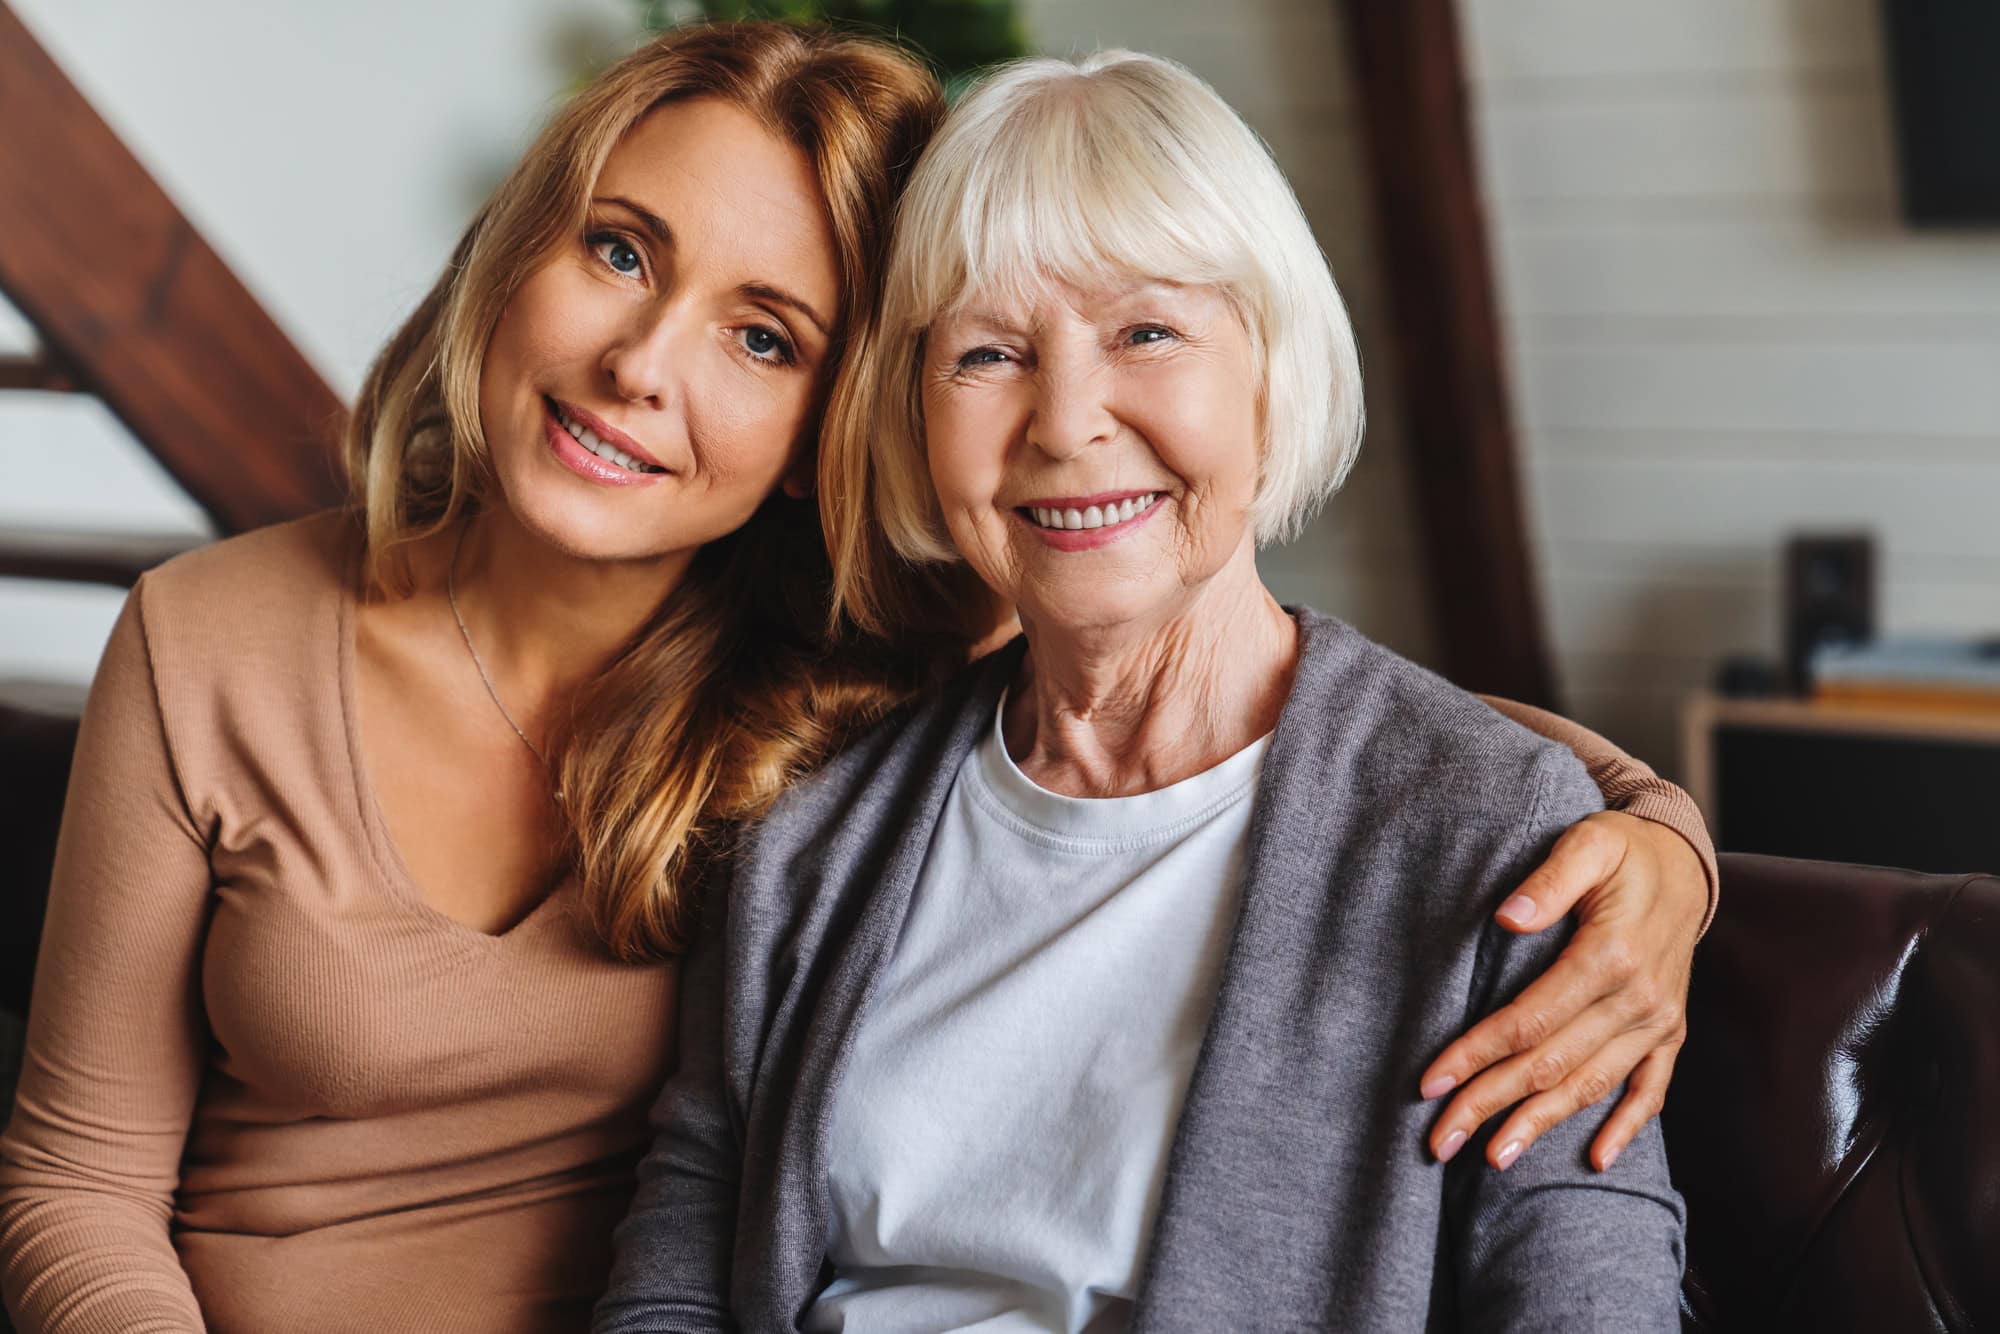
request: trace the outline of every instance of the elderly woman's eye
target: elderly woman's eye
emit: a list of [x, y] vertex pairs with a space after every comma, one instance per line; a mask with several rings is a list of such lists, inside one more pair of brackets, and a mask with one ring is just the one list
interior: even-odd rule
[[1137, 344], [1146, 344], [1165, 341], [1174, 337], [1173, 331], [1159, 325], [1149, 325], [1136, 328], [1130, 331], [1127, 336], [1128, 343]]
[[965, 353], [958, 359], [956, 364], [959, 369], [968, 369], [976, 366], [997, 364], [1007, 359], [1006, 353], [1000, 349], [992, 347], [979, 347]]
[[642, 271], [643, 263], [635, 247], [615, 233], [596, 233], [586, 238], [588, 246], [606, 265], [621, 275], [634, 276]]

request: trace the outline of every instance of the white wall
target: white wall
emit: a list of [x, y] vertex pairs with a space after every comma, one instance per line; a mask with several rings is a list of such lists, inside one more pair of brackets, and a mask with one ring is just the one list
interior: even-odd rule
[[1726, 651], [1777, 651], [1781, 633], [1779, 546], [1793, 530], [1864, 528], [1878, 535], [1883, 628], [1975, 634], [2000, 632], [2000, 230], [1950, 235], [1912, 233], [1897, 218], [1891, 121], [1876, 0], [1462, 0], [1467, 56], [1544, 592], [1567, 701], [1576, 714], [1658, 761], [1674, 760], [1673, 710]]
[[[634, 21], [627, 0], [359, 0], [311, 6], [252, 0], [11, 0], [16, 11], [339, 393], [350, 396], [375, 349], [432, 280], [484, 189], [522, 146], [587, 52], [613, 49]], [[1380, 304], [1372, 285], [1335, 9], [1328, 0], [1251, 0], [1227, 7], [1187, 0], [1026, 0], [1029, 29], [1052, 51], [1130, 44], [1178, 57], [1209, 77], [1268, 139], [1298, 186], [1354, 306], [1368, 352]], [[0, 400], [0, 524], [204, 534], [205, 520], [92, 399], [15, 393]], [[1406, 523], [1401, 464], [1389, 411], [1381, 411], [1350, 488], [1309, 536], [1265, 563], [1279, 593], [1348, 616], [1396, 647], [1422, 656], [1430, 642]], [[121, 598], [116, 591], [0, 581], [0, 675], [86, 680]], [[25, 347], [27, 331], [0, 310], [0, 350]], [[1387, 408], [1383, 358], [1371, 357], [1372, 399]]]

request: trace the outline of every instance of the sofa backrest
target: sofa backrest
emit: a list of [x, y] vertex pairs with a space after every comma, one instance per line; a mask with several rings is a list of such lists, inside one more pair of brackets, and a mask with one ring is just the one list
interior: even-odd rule
[[1722, 858], [1720, 913], [1696, 955], [1686, 1043], [1662, 1118], [1675, 1182], [1688, 1201], [1689, 1229], [1683, 1324], [1693, 1330], [1963, 1331], [2000, 1328], [2000, 878], [1947, 876], [1736, 854]]

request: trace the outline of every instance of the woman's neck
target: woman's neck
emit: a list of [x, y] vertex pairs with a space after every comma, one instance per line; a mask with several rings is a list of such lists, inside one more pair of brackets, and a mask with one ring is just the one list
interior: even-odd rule
[[1296, 668], [1297, 625], [1262, 586], [1248, 557], [1220, 573], [1162, 620], [1081, 631], [1040, 626], [1023, 617], [1031, 650], [1011, 693], [1004, 729], [1008, 749], [1027, 776], [1048, 790], [1072, 796], [1109, 797], [1156, 790], [1212, 767], [1274, 729]]
[[582, 558], [556, 549], [524, 529], [503, 507], [470, 519], [428, 543], [418, 588], [442, 598], [461, 625], [480, 663], [511, 710], [519, 709], [519, 724], [541, 743], [552, 709], [603, 668], [656, 612], [687, 571], [692, 552], [645, 561], [617, 562]]

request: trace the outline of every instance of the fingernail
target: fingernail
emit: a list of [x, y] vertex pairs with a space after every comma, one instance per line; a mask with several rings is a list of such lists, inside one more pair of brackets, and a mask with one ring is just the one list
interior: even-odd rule
[[1621, 1149], [1615, 1147], [1608, 1150], [1603, 1156], [1601, 1168], [1602, 1171], [1609, 1171], [1619, 1156]]
[[1524, 1146], [1520, 1140], [1512, 1140], [1503, 1145], [1496, 1156], [1495, 1163], [1499, 1169], [1504, 1170], [1510, 1166], [1520, 1154]]
[[1447, 1093], [1456, 1086], [1456, 1079], [1448, 1075], [1439, 1075], [1423, 1083], [1420, 1088], [1420, 1095], [1424, 1101], [1433, 1100]]
[[1468, 1135], [1462, 1130], [1454, 1130], [1445, 1140], [1438, 1150], [1437, 1154], [1439, 1163], [1448, 1162], [1464, 1144]]
[[1506, 901], [1499, 910], [1498, 917], [1516, 926], [1526, 927], [1533, 921], [1537, 907], [1533, 900], [1524, 895], [1515, 895]]

